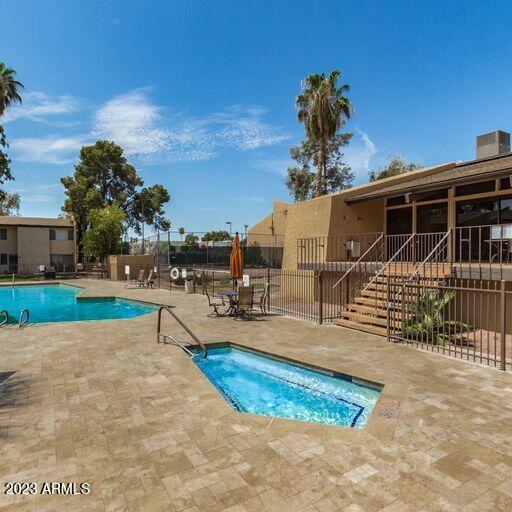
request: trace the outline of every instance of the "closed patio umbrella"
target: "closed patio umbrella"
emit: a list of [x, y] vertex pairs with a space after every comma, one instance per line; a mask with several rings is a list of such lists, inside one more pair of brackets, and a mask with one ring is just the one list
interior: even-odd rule
[[233, 240], [233, 243], [230, 255], [230, 276], [234, 281], [236, 287], [236, 281], [242, 278], [243, 274], [243, 257], [239, 239], [238, 232], [237, 232]]

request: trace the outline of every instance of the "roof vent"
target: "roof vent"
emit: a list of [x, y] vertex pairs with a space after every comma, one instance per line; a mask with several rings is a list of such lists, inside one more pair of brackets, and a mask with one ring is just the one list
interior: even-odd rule
[[488, 158], [502, 155], [510, 152], [510, 134], [499, 130], [479, 136], [476, 139], [476, 159]]

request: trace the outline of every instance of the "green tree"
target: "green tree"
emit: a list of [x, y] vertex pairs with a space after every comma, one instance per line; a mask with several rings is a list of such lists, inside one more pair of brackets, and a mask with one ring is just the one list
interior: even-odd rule
[[[301, 145], [290, 149], [291, 158], [296, 161], [297, 165], [288, 168], [285, 183], [295, 201], [299, 202], [315, 197], [315, 180], [316, 174], [311, 170], [312, 166], [317, 167], [319, 156], [318, 143], [309, 139], [302, 142]], [[325, 193], [331, 193], [351, 187], [354, 176], [349, 166], [345, 164], [342, 148], [347, 145], [353, 134], [348, 134], [337, 134], [327, 142], [326, 149], [324, 171], [324, 179]]]
[[347, 83], [338, 87], [337, 82], [341, 75], [340, 71], [334, 71], [328, 76], [322, 73], [309, 75], [303, 82], [302, 92], [296, 97], [297, 115], [297, 120], [305, 126], [307, 139], [315, 143], [314, 148], [317, 154], [315, 161], [317, 169], [314, 186], [313, 197], [318, 197], [328, 193], [327, 178], [328, 144], [351, 116], [353, 109], [350, 101], [345, 95], [349, 90]]
[[198, 246], [199, 238], [199, 237], [191, 233], [190, 233], [188, 234], [187, 234], [184, 241], [184, 245], [189, 248]]
[[185, 233], [185, 229], [184, 227], [180, 227], [178, 230], [179, 235], [180, 233], [181, 240], [183, 240], [183, 236]]
[[6, 109], [16, 103], [21, 103], [22, 99], [19, 91], [24, 88], [23, 84], [15, 79], [16, 73], [13, 69], [8, 67], [2, 62], [0, 62], [0, 116], [2, 116]]
[[390, 156], [388, 158], [388, 163], [383, 167], [370, 171], [369, 176], [371, 182], [390, 177], [399, 175], [416, 170], [421, 168], [421, 164], [417, 163], [406, 163], [401, 155], [397, 154], [398, 155]]
[[[21, 103], [22, 99], [19, 91], [23, 88], [23, 84], [15, 79], [16, 73], [13, 69], [9, 68], [2, 62], [0, 62], [0, 118], [7, 108], [17, 103]], [[11, 162], [7, 154], [3, 149], [8, 147], [3, 125], [0, 125], [0, 185], [6, 181], [14, 179], [11, 173], [10, 164]], [[0, 191], [1, 196], [9, 196], [4, 192]]]
[[125, 213], [127, 226], [133, 228], [139, 235], [143, 223], [151, 225], [157, 229], [167, 229], [169, 224], [164, 218], [165, 212], [162, 206], [171, 199], [166, 189], [160, 185], [155, 185], [148, 187], [143, 187], [144, 183], [134, 168], [123, 155], [123, 149], [113, 142], [100, 140], [91, 146], [85, 146], [81, 148], [79, 161], [72, 176], [62, 177], [61, 181], [65, 189], [66, 198], [62, 210], [69, 215], [73, 215], [77, 226], [77, 241], [79, 248], [82, 248], [82, 238], [90, 222], [89, 214], [91, 210], [100, 209], [108, 205], [116, 205]]
[[224, 230], [219, 230], [221, 231], [211, 231], [207, 233], [202, 237], [202, 241], [205, 242], [216, 242], [228, 240], [231, 238], [229, 232], [228, 232]]
[[0, 190], [0, 215], [5, 216], [16, 216], [19, 214], [20, 204], [20, 198], [19, 194], [11, 194]]
[[10, 181], [14, 179], [11, 172], [10, 165], [11, 161], [6, 153], [1, 148], [8, 148], [8, 145], [3, 127], [0, 124], [0, 184], [2, 184], [6, 181]]
[[91, 210], [89, 214], [90, 220], [90, 225], [83, 237], [83, 247], [84, 253], [88, 256], [95, 256], [103, 259], [110, 254], [116, 254], [120, 249], [122, 236], [125, 230], [125, 225], [126, 215], [120, 208], [114, 205], [110, 205], [99, 209]]

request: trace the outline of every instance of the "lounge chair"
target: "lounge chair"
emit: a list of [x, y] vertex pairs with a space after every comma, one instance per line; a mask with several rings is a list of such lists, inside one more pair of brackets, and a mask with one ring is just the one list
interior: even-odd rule
[[155, 282], [157, 278], [157, 277], [154, 271], [152, 269], [149, 274], [148, 278], [145, 283], [145, 285], [149, 288], [154, 288], [155, 286]]
[[133, 282], [136, 284], [140, 287], [143, 287], [145, 283], [145, 271], [146, 270], [142, 269], [139, 271], [139, 275], [138, 278]]
[[225, 316], [219, 312], [218, 308], [221, 307], [225, 306], [224, 302], [214, 302], [208, 293], [207, 289], [205, 287], [205, 294], [208, 300], [208, 304], [211, 309], [212, 307], [212, 311], [206, 316], [211, 317], [216, 317]]
[[264, 286], [263, 290], [259, 297], [254, 303], [255, 306], [259, 306], [259, 307], [261, 311], [262, 315], [267, 315], [267, 313], [266, 309], [269, 290], [270, 285], [267, 282]]
[[237, 314], [238, 317], [244, 319], [250, 319], [252, 316], [254, 301], [254, 286], [244, 286], [238, 288], [238, 296], [236, 308]]

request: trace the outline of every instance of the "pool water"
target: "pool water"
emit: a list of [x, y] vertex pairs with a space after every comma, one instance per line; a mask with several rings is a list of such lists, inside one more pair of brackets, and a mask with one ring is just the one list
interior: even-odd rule
[[30, 314], [30, 323], [59, 322], [131, 318], [154, 311], [159, 307], [139, 302], [113, 298], [76, 298], [82, 290], [76, 287], [65, 285], [57, 284], [55, 285], [37, 285], [6, 287], [0, 287], [0, 310], [7, 310], [9, 317], [9, 323], [17, 323], [22, 309], [28, 309]]
[[357, 428], [364, 427], [380, 393], [379, 389], [355, 383], [350, 378], [334, 376], [300, 366], [232, 347], [209, 348], [207, 359], [202, 359], [199, 355], [194, 358], [195, 363], [208, 378], [235, 411]]

